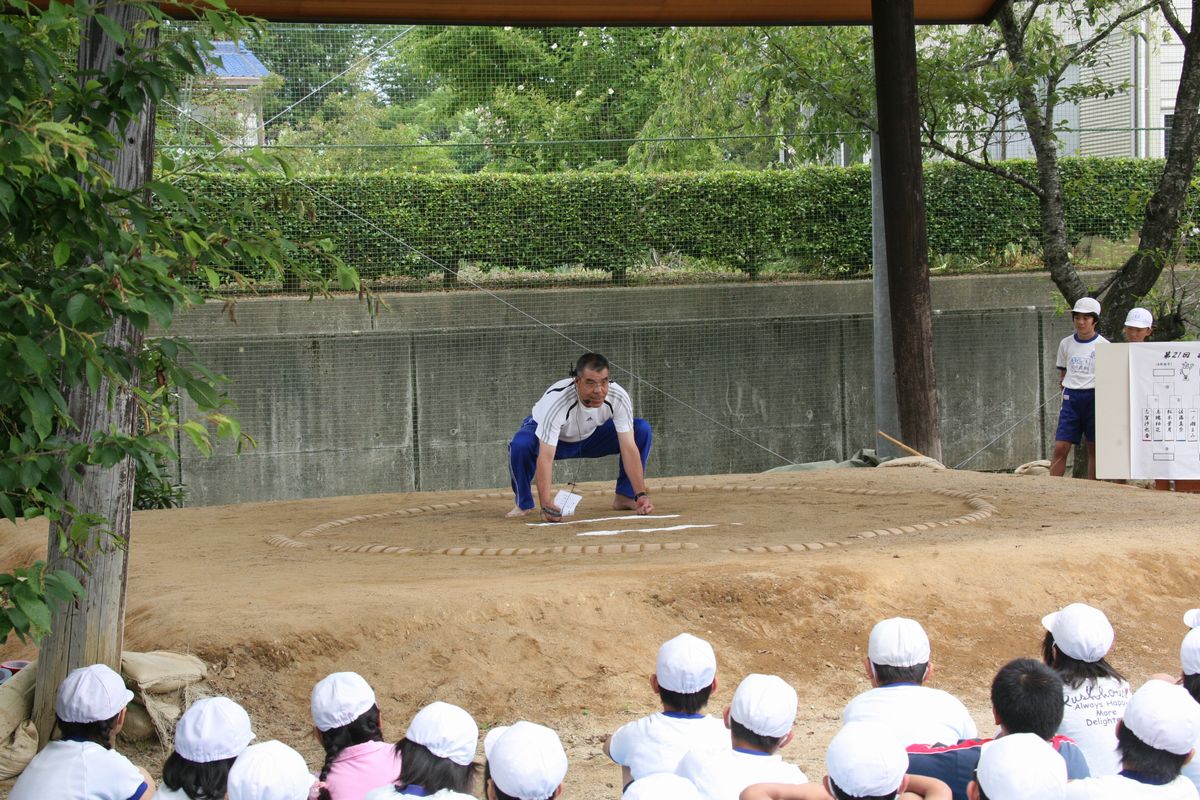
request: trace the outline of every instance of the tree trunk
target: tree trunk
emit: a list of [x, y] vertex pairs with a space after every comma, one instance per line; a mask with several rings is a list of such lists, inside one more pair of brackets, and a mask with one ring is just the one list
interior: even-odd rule
[[913, 0], [872, 0], [876, 87], [887, 259], [897, 400], [901, 437], [905, 443], [933, 458], [941, 459], [940, 425], [933, 353], [932, 310], [928, 265], [928, 248], [919, 120]]
[[1191, 28], [1183, 39], [1184, 56], [1171, 130], [1171, 141], [1163, 172], [1153, 195], [1147, 203], [1137, 251], [1122, 265], [1106, 293], [1100, 331], [1109, 338], [1120, 332], [1125, 316], [1138, 300], [1150, 292], [1177, 249], [1180, 218], [1197, 160], [1200, 142], [1200, 1], [1192, 4]]
[[[1017, 102], [1034, 150], [1038, 174], [1041, 241], [1044, 261], [1053, 281], [1063, 296], [1071, 303], [1086, 295], [1088, 289], [1072, 265], [1063, 209], [1061, 174], [1058, 158], [1052, 110], [1047, 111], [1031, 86], [1024, 86], [1018, 93]], [[1002, 4], [997, 20], [1012, 67], [1019, 71], [1026, 61], [1022, 33], [1010, 1]]]
[[[37, 672], [34, 718], [42, 745], [49, 739], [54, 723], [54, 700], [57, 687], [71, 669], [102, 662], [118, 670], [122, 645], [128, 553], [127, 549], [133, 502], [135, 466], [128, 458], [114, 468], [88, 467], [76, 475], [64, 476], [64, 499], [76, 509], [76, 517], [89, 514], [104, 518], [105, 522], [95, 528], [85, 548], [59, 555], [59, 536], [67, 536], [72, 520], [67, 517], [51, 527], [49, 538], [50, 568], [71, 571], [87, 587], [86, 597], [76, 605], [55, 612], [50, 633], [41, 643]], [[71, 389], [67, 395], [70, 413], [79, 429], [71, 435], [77, 441], [89, 441], [96, 433], [112, 430], [125, 434], [134, 434], [137, 409], [130, 391], [103, 381], [94, 393], [85, 383]], [[152, 174], [154, 137], [154, 104], [148, 100], [142, 114], [123, 131], [124, 145], [113, 162], [106, 164], [119, 188], [132, 189], [144, 185]], [[79, 75], [90, 77], [125, 57], [125, 50], [107, 36], [93, 18], [88, 20], [83, 32], [78, 61]], [[119, 317], [105, 336], [105, 344], [135, 354], [141, 350], [143, 335], [127, 318]], [[129, 33], [146, 17], [143, 11], [118, 3], [103, 12]], [[135, 374], [129, 381], [135, 386], [139, 377]]]

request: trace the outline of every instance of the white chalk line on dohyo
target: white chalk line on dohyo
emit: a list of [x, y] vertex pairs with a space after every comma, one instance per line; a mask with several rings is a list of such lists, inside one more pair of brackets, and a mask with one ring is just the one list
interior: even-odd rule
[[681, 515], [677, 514], [657, 515], [644, 515], [630, 514], [630, 515], [606, 517], [580, 520], [571, 520], [563, 522], [559, 522], [525, 523], [530, 527], [559, 527], [564, 525], [587, 524], [610, 521], [631, 520], [644, 520], [667, 519], [679, 518]]
[[708, 528], [717, 527], [717, 524], [682, 524], [668, 527], [609, 530], [588, 531], [579, 533], [576, 536], [609, 536], [627, 533], [645, 533], [666, 532], [697, 528]]
[[[926, 493], [962, 500], [974, 511], [954, 518], [857, 532], [840, 541], [725, 547], [724, 552], [743, 554], [781, 554], [813, 551], [853, 544], [869, 539], [894, 535], [913, 534], [979, 522], [999, 512], [990, 501], [994, 498], [972, 492], [945, 489], [891, 490], [790, 485], [728, 484], [713, 486], [701, 484], [678, 484], [651, 487], [653, 493], [717, 492], [773, 492], [814, 491], [869, 496], [895, 497]], [[328, 545], [331, 551], [343, 553], [497, 556], [558, 554], [580, 555], [697, 550], [699, 545], [688, 542], [630, 543], [585, 546], [573, 545], [529, 548], [459, 547], [433, 550], [381, 544], [347, 545]], [[268, 543], [281, 548], [307, 548], [307, 542], [300, 540], [326, 534], [346, 525], [384, 518], [411, 516], [435, 512], [442, 513], [488, 500], [511, 498], [507, 492], [480, 493], [472, 499], [345, 518], [324, 523], [296, 534], [294, 538], [281, 534], [267, 538]], [[593, 490], [584, 494], [605, 495], [612, 493], [607, 490]], [[632, 532], [649, 532], [656, 529], [640, 529]]]

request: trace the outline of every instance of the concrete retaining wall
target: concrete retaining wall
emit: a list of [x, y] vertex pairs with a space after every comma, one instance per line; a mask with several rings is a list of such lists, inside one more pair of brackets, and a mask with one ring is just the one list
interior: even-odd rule
[[[178, 474], [196, 504], [508, 485], [505, 445], [546, 385], [561, 377], [584, 347], [604, 352], [617, 366], [613, 377], [632, 394], [636, 411], [656, 428], [650, 476], [757, 471], [792, 462], [845, 458], [874, 442], [870, 283], [822, 283], [480, 292], [388, 296], [376, 315], [357, 300], [252, 299], [237, 303], [236, 323], [215, 303], [181, 317], [172, 332], [189, 340], [203, 364], [230, 377], [236, 416], [258, 445], [237, 455], [224, 443], [212, 458], [201, 458], [185, 444]], [[1050, 311], [1054, 288], [1042, 277], [945, 278], [934, 282], [936, 352], [945, 458], [951, 467], [972, 456], [967, 469], [1004, 469], [1044, 455], [1058, 405], [1054, 397], [1053, 357], [1058, 341], [1070, 332], [1069, 322]], [[562, 464], [555, 478], [584, 480], [615, 475], [615, 458]]]

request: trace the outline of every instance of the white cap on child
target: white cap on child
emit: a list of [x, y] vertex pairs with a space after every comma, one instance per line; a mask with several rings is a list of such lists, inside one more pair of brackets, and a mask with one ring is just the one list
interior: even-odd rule
[[56, 696], [55, 713], [60, 720], [71, 723], [89, 723], [112, 719], [134, 699], [134, 694], [127, 689], [121, 676], [103, 663], [72, 670], [59, 686]]
[[1073, 603], [1059, 611], [1046, 615], [1042, 620], [1043, 627], [1051, 633], [1055, 644], [1062, 653], [1077, 660], [1091, 663], [1101, 660], [1111, 649], [1114, 639], [1114, 630], [1102, 611], [1082, 603]]
[[1192, 630], [1185, 636], [1181, 645], [1180, 655], [1182, 670], [1185, 675], [1191, 675], [1200, 674], [1200, 609], [1190, 609], [1184, 616], [1184, 621]]
[[854, 797], [890, 796], [898, 791], [908, 769], [908, 757], [904, 745], [892, 731], [882, 724], [865, 722], [850, 722], [843, 726], [831, 741], [826, 754], [826, 768], [831, 781], [845, 793]]
[[326, 731], [344, 726], [352, 722], [376, 704], [375, 694], [367, 682], [355, 672], [338, 672], [329, 675], [314, 686], [311, 697], [311, 711], [314, 722], [319, 730]]
[[502, 792], [518, 800], [542, 800], [551, 796], [562, 783], [568, 768], [567, 757], [557, 734], [547, 727], [526, 721], [520, 721], [510, 726], [490, 732], [485, 739], [485, 752], [491, 779]]
[[714, 650], [708, 642], [690, 634], [684, 633], [662, 644], [658, 652], [656, 666], [656, 678], [659, 686], [669, 691], [686, 694], [693, 694], [712, 685], [716, 673], [716, 662]]
[[1098, 316], [1101, 314], [1101, 305], [1095, 298], [1089, 297], [1082, 297], [1073, 305], [1072, 313], [1094, 314]]
[[1047, 741], [1032, 733], [1017, 733], [1003, 736], [983, 745], [976, 770], [976, 782], [990, 800], [1062, 800], [1065, 796], [1068, 777], [1066, 761]]
[[704, 800], [696, 786], [689, 779], [670, 773], [654, 773], [633, 781], [622, 795], [622, 800]]
[[450, 760], [463, 767], [473, 762], [478, 743], [478, 726], [470, 714], [460, 707], [437, 700], [422, 709], [411, 720], [404, 738], [428, 748], [433, 755]]
[[1192, 751], [1200, 734], [1200, 707], [1184, 687], [1159, 680], [1150, 680], [1135, 692], [1125, 708], [1123, 722], [1126, 728], [1149, 747], [1179, 755], [1186, 755]]
[[272, 740], [247, 747], [237, 758], [229, 772], [227, 786], [228, 800], [307, 800], [310, 789], [317, 779], [309, 772], [303, 757], [292, 748], [278, 741]]
[[241, 754], [255, 737], [248, 714], [239, 704], [226, 697], [211, 697], [198, 700], [182, 715], [175, 728], [175, 751], [184, 758], [193, 762], [204, 763], [233, 758]]
[[930, 659], [930, 642], [922, 626], [915, 620], [899, 617], [884, 620], [876, 624], [870, 633], [868, 647], [868, 655], [870, 663], [902, 668], [928, 663]]
[[1153, 325], [1153, 318], [1151, 312], [1144, 308], [1136, 307], [1129, 310], [1123, 326], [1135, 328], [1151, 328]]
[[730, 717], [754, 733], [766, 737], [782, 737], [790, 731], [794, 724], [797, 712], [798, 700], [796, 691], [780, 677], [774, 675], [750, 674], [740, 683], [735, 692], [730, 710]]

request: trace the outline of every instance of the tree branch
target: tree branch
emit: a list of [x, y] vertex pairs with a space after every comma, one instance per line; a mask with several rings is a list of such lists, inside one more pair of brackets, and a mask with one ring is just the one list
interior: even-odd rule
[[[822, 87], [826, 85], [825, 80], [820, 80], [815, 76], [778, 42], [769, 30], [764, 30], [769, 46], [777, 53], [790, 63], [794, 69], [805, 77], [812, 86]], [[825, 96], [843, 106], [843, 111], [865, 129], [873, 132], [877, 131], [876, 122], [863, 114], [858, 109], [846, 108], [839, 97], [826, 91]]]
[[1189, 33], [1182, 23], [1175, 11], [1171, 0], [1159, 0], [1158, 5], [1160, 10], [1168, 24], [1173, 30], [1178, 38], [1183, 42], [1187, 40]]
[[1043, 190], [1036, 184], [1017, 174], [996, 166], [992, 163], [973, 158], [948, 147], [935, 139], [931, 135], [926, 137], [926, 145], [932, 149], [951, 159], [985, 172], [992, 174], [1014, 183], [1026, 189], [1040, 198], [1043, 194]]
[[1072, 50], [1072, 56], [1064, 62], [1063, 72], [1071, 64], [1103, 42], [1114, 30], [1130, 20], [1158, 5], [1165, 0], [1151, 0], [1123, 14], [1119, 15], [1107, 25], [1097, 30], [1090, 39], [1084, 41], [1068, 49]]

